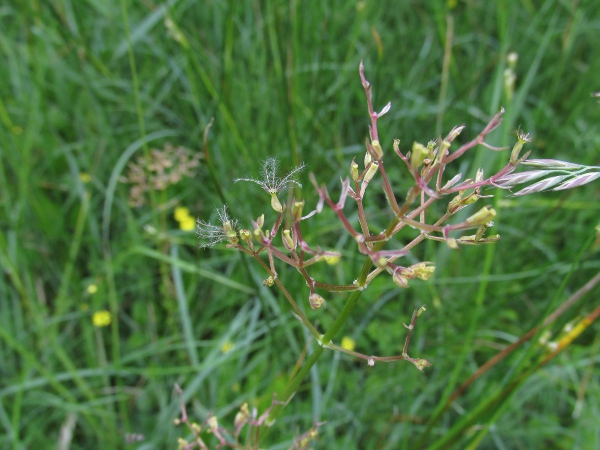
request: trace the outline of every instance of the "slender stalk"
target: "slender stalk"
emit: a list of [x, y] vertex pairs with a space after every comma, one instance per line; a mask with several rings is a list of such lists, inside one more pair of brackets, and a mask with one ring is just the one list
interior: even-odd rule
[[446, 101], [448, 85], [450, 64], [451, 60], [454, 34], [454, 23], [453, 16], [449, 14], [446, 18], [447, 29], [446, 30], [444, 53], [442, 71], [440, 90], [438, 101], [438, 111], [436, 123], [436, 135], [440, 135], [442, 130], [442, 123], [446, 106]]
[[[303, 379], [307, 376], [311, 369], [323, 353], [324, 347], [320, 344], [313, 352], [303, 365], [298, 373], [292, 379], [286, 388], [282, 397], [285, 403], [282, 405], [276, 405], [271, 412], [269, 416], [269, 422], [274, 421], [280, 413], [285, 405], [289, 402], [299, 387]], [[342, 309], [326, 333], [321, 337], [320, 342], [326, 343], [330, 342], [339, 331], [350, 315], [362, 293], [362, 290], [353, 291], [346, 301]], [[366, 280], [372, 265], [370, 258], [366, 258], [357, 281], [359, 287], [365, 286]], [[383, 247], [383, 242], [376, 246]], [[388, 229], [394, 229], [391, 225]], [[398, 220], [394, 219], [393, 223]]]

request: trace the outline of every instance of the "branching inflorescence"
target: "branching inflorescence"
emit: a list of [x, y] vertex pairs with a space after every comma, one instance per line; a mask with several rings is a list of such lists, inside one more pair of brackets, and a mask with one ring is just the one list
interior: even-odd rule
[[[234, 180], [255, 182], [270, 195], [272, 208], [278, 213], [277, 218], [271, 227], [265, 227], [264, 214], [252, 221], [252, 229], [237, 229], [237, 221], [229, 218], [225, 207], [219, 210], [220, 225], [198, 221], [197, 232], [205, 247], [225, 241], [227, 245], [251, 256], [262, 266], [268, 275], [264, 282], [266, 286], [278, 285], [290, 304], [296, 317], [304, 324], [322, 347], [340, 351], [365, 360], [371, 367], [377, 361], [407, 360], [421, 370], [431, 364], [424, 359], [412, 358], [408, 355], [408, 343], [417, 319], [426, 309], [422, 306], [413, 315], [402, 354], [397, 356], [374, 356], [351, 351], [330, 341], [354, 304], [343, 310], [331, 329], [323, 335], [313, 326], [297, 303], [278, 278], [275, 259], [295, 268], [303, 277], [309, 289], [308, 302], [312, 310], [325, 306], [326, 300], [317, 291], [336, 292], [364, 290], [373, 279], [386, 271], [398, 287], [407, 288], [412, 279], [428, 280], [435, 270], [433, 262], [423, 262], [404, 266], [396, 263], [426, 239], [444, 242], [453, 250], [463, 245], [479, 245], [497, 242], [499, 235], [488, 234], [497, 212], [489, 205], [483, 205], [464, 220], [450, 222], [457, 212], [491, 196], [481, 194], [484, 187], [511, 189], [528, 182], [536, 181], [513, 194], [517, 196], [550, 190], [561, 190], [583, 185], [600, 177], [600, 168], [546, 159], [527, 159], [529, 152], [521, 156], [524, 145], [532, 139], [519, 130], [507, 164], [498, 172], [488, 177], [479, 168], [474, 178], [461, 181], [461, 174], [445, 180], [445, 168], [479, 144], [493, 151], [508, 150], [488, 145], [486, 137], [501, 124], [504, 111], [498, 112], [475, 138], [452, 151], [451, 146], [465, 126], [454, 127], [444, 138], [439, 138], [425, 145], [415, 142], [410, 151], [402, 153], [399, 140], [394, 140], [393, 149], [412, 180], [412, 187], [400, 198], [391, 184], [384, 161], [385, 153], [379, 140], [377, 121], [392, 108], [389, 102], [378, 114], [373, 107], [370, 83], [365, 79], [362, 61], [359, 70], [362, 84], [365, 91], [370, 122], [363, 169], [353, 160], [350, 166], [350, 176], [342, 181], [338, 201], [333, 200], [324, 184], [319, 184], [311, 172], [309, 177], [320, 198], [314, 210], [304, 216], [305, 201], [293, 199], [289, 207], [278, 198], [278, 194], [293, 186], [302, 187], [295, 177], [306, 167], [302, 164], [281, 178], [278, 174], [278, 161], [269, 157], [263, 164], [262, 179], [242, 178]], [[341, 257], [341, 253], [314, 247], [304, 240], [301, 230], [301, 223], [323, 210], [325, 203], [334, 212], [343, 227], [353, 238], [360, 253], [367, 257], [362, 271], [353, 283], [339, 285], [317, 281], [310, 274], [310, 266], [318, 262]], [[378, 173], [393, 217], [385, 230], [377, 232], [370, 226], [364, 206], [365, 193]], [[397, 234], [407, 226], [417, 230], [419, 234], [401, 248], [389, 248], [385, 245]], [[348, 198], [357, 204], [358, 230], [344, 212]], [[429, 206], [448, 198], [444, 214], [433, 217]], [[291, 215], [290, 228], [281, 229], [285, 211]], [[514, 173], [518, 165], [533, 167], [533, 171]], [[467, 230], [474, 230], [469, 234], [462, 234]]]

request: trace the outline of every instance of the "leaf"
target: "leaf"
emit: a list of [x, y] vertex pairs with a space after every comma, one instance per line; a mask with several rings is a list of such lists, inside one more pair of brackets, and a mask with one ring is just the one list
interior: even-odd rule
[[582, 174], [575, 177], [570, 180], [566, 181], [553, 189], [555, 191], [564, 190], [584, 185], [599, 178], [600, 178], [600, 172], [595, 172], [597, 173], [592, 173]]
[[560, 183], [569, 177], [569, 175], [563, 175], [561, 176], [556, 176], [545, 179], [535, 183], [513, 194], [513, 196], [520, 196], [527, 195], [533, 193], [542, 192], [548, 190], [553, 187]]

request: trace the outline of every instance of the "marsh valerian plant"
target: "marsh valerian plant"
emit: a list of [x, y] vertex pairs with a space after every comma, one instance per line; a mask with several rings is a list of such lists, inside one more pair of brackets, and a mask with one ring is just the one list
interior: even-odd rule
[[[288, 386], [283, 398], [287, 403], [325, 348], [340, 351], [364, 360], [372, 367], [375, 363], [406, 360], [421, 370], [431, 365], [429, 361], [409, 356], [409, 342], [418, 317], [426, 310], [423, 305], [413, 313], [401, 355], [379, 356], [357, 352], [335, 344], [333, 338], [346, 321], [362, 292], [380, 274], [387, 273], [398, 287], [407, 288], [415, 278], [427, 281], [435, 271], [435, 263], [426, 261], [410, 264], [402, 263], [403, 259], [425, 240], [439, 241], [453, 249], [466, 245], [481, 245], [495, 243], [501, 236], [489, 233], [497, 211], [484, 201], [493, 195], [484, 195], [483, 188], [494, 187], [511, 191], [517, 189], [513, 195], [521, 196], [538, 192], [573, 188], [600, 178], [600, 168], [547, 159], [528, 159], [529, 151], [522, 155], [524, 146], [531, 141], [530, 136], [519, 130], [505, 166], [497, 172], [486, 176], [480, 168], [472, 178], [463, 179], [462, 173], [447, 180], [445, 169], [478, 145], [495, 152], [509, 149], [494, 147], [486, 142], [487, 137], [501, 124], [504, 110], [498, 111], [475, 138], [453, 149], [454, 140], [464, 131], [464, 126], [455, 127], [447, 135], [423, 144], [415, 142], [408, 151], [401, 150], [399, 139], [394, 141], [392, 152], [384, 150], [379, 140], [378, 120], [392, 108], [390, 102], [378, 113], [372, 105], [371, 86], [364, 75], [362, 61], [359, 70], [361, 82], [365, 92], [370, 123], [362, 169], [354, 159], [350, 164], [349, 177], [342, 180], [336, 202], [324, 184], [320, 184], [312, 173], [308, 176], [319, 197], [314, 209], [305, 214], [305, 201], [293, 198], [289, 205], [278, 198], [278, 194], [291, 187], [302, 188], [296, 177], [305, 167], [303, 163], [283, 176], [279, 176], [279, 162], [272, 156], [263, 163], [261, 178], [238, 178], [235, 182], [246, 181], [258, 184], [270, 197], [271, 208], [278, 214], [275, 221], [268, 227], [263, 214], [251, 222], [251, 229], [237, 228], [238, 221], [229, 217], [225, 206], [218, 210], [219, 223], [215, 225], [198, 220], [197, 233], [203, 246], [211, 246], [221, 242], [251, 256], [266, 272], [265, 286], [278, 286], [291, 306], [293, 313], [319, 344]], [[327, 259], [344, 257], [343, 252], [323, 249], [315, 243], [308, 243], [302, 235], [303, 222], [322, 212], [326, 204], [332, 211], [365, 259], [361, 270], [349, 284], [333, 284], [312, 278], [311, 266]], [[304, 279], [308, 288], [307, 303], [310, 308], [317, 309], [325, 305], [327, 292], [350, 292], [345, 304], [328, 330], [321, 332], [309, 320], [304, 312], [305, 308], [285, 287], [277, 275], [281, 267], [277, 261], [294, 268]], [[364, 204], [367, 187], [382, 189], [387, 200], [391, 219], [382, 232], [371, 224]], [[388, 172], [388, 161], [393, 152], [408, 175], [412, 186], [405, 192], [392, 185]], [[401, 243], [393, 237], [407, 227], [417, 230], [417, 236], [407, 243]], [[347, 216], [349, 201], [356, 204], [357, 221]], [[270, 411], [268, 419], [273, 420], [284, 405], [276, 403]], [[467, 208], [472, 209], [465, 219], [453, 220], [458, 212]], [[430, 206], [444, 201], [444, 213], [436, 214]], [[283, 227], [285, 213], [289, 215], [289, 227]], [[518, 166], [534, 169], [516, 173]]]

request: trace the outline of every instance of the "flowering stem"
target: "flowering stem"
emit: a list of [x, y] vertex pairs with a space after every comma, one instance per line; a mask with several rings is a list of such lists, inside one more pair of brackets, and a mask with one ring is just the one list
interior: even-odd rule
[[338, 285], [320, 282], [314, 282], [314, 287], [324, 289], [330, 292], [352, 291], [361, 289], [357, 285], [353, 284], [345, 285]]
[[[328, 330], [318, 341], [321, 345], [315, 348], [313, 352], [303, 365], [300, 370], [291, 380], [286, 388], [282, 397], [286, 403], [289, 401], [298, 389], [302, 381], [308, 374], [310, 370], [318, 360], [324, 350], [323, 344], [328, 345], [336, 334], [338, 333], [350, 315], [362, 293], [363, 288], [366, 286], [370, 271], [373, 265], [371, 258], [367, 257], [364, 262], [362, 269], [356, 282], [357, 290], [351, 293], [340, 312]], [[399, 213], [391, 222], [384, 234], [389, 237], [400, 222], [400, 217], [406, 212], [417, 195], [418, 191], [411, 189], [403, 206], [398, 212]], [[285, 405], [275, 405], [269, 416], [269, 421], [274, 421]], [[373, 245], [373, 253], [381, 250], [385, 244], [385, 241], [380, 241]], [[415, 243], [423, 239], [424, 235], [421, 235], [415, 239]], [[297, 307], [293, 299], [287, 298], [291, 303]], [[278, 279], [276, 281], [278, 286], [282, 287]], [[415, 316], [412, 323], [414, 325]]]
[[[324, 345], [329, 347], [332, 339], [340, 330], [350, 315], [362, 293], [363, 289], [372, 278], [368, 277], [373, 264], [371, 258], [367, 256], [365, 260], [359, 276], [355, 284], [357, 288], [347, 299], [342, 309], [328, 330], [318, 341], [321, 345], [317, 346], [299, 371], [290, 381], [284, 392], [283, 397], [286, 403], [292, 398], [302, 382], [324, 351]], [[413, 188], [409, 192], [403, 206], [396, 211], [396, 216], [391, 222], [383, 234], [387, 237], [393, 235], [397, 226], [405, 219], [404, 215], [420, 192], [420, 188]], [[328, 203], [344, 223], [345, 216], [341, 210], [335, 206], [323, 189], [318, 189], [322, 198]], [[274, 421], [285, 405], [275, 405], [269, 416], [269, 421]], [[385, 241], [379, 241], [373, 245], [372, 253], [378, 252], [385, 245]], [[410, 329], [406, 340], [402, 359], [407, 359], [407, 348], [410, 337]], [[426, 237], [422, 233], [413, 241], [415, 245]], [[395, 360], [394, 357], [383, 357], [383, 360]], [[424, 209], [429, 202], [425, 202], [419, 209]], [[416, 313], [411, 322], [412, 327], [416, 319]], [[278, 286], [282, 287], [277, 279]]]
[[504, 109], [500, 109], [502, 110], [496, 114], [484, 129], [480, 132], [476, 138], [460, 147], [460, 148], [453, 153], [447, 156], [443, 160], [443, 164], [447, 164], [463, 155], [467, 150], [474, 147], [479, 144], [483, 143], [486, 136], [492, 131], [500, 125], [502, 121], [501, 117], [504, 113]]
[[[329, 343], [341, 328], [354, 308], [363, 290], [355, 290], [348, 298], [339, 314], [325, 334], [319, 340], [318, 342]], [[308, 374], [310, 370], [320, 357], [324, 350], [324, 346], [320, 345], [313, 350], [313, 352], [303, 365], [300, 370], [289, 383], [285, 390], [282, 398], [287, 403], [299, 388], [301, 382]], [[366, 258], [357, 282], [359, 287], [365, 286], [366, 280], [372, 265], [370, 258]], [[274, 421], [285, 405], [276, 405], [271, 412], [269, 416], [269, 421]], [[379, 243], [376, 247], [382, 248], [383, 243]]]
[[[284, 400], [285, 404], [281, 405], [276, 405], [271, 412], [269, 416], [269, 422], [274, 421], [285, 405], [293, 396], [297, 391], [304, 378], [308, 375], [310, 370], [318, 360], [326, 347], [319, 345], [314, 350], [295, 376], [289, 382], [282, 396]], [[318, 341], [328, 343], [340, 329], [347, 319], [355, 305], [362, 292], [359, 290], [353, 292], [346, 301], [342, 310], [329, 329]], [[367, 258], [364, 265], [370, 267], [371, 261]]]
[[288, 301], [291, 305], [295, 312], [297, 317], [315, 338], [320, 339], [320, 334], [300, 309], [289, 293], [279, 279], [280, 278], [275, 278], [274, 281], [281, 290]]
[[288, 291], [276, 275], [258, 255], [256, 252], [253, 252], [238, 244], [234, 247], [252, 256], [263, 268], [263, 269], [273, 277], [275, 283], [283, 293], [290, 304], [296, 316], [315, 338], [320, 339], [321, 335], [304, 314]]
[[359, 66], [359, 72], [361, 80], [365, 93], [367, 100], [368, 111], [371, 121], [370, 132], [371, 130], [371, 140], [378, 140], [377, 122], [378, 116], [375, 112], [372, 105], [371, 92], [371, 85], [365, 77], [364, 72], [364, 67], [362, 59]]
[[390, 183], [385, 170], [384, 164], [382, 159], [378, 159], [379, 167], [379, 171], [382, 177], [382, 183], [384, 190], [386, 194], [391, 207], [394, 213], [398, 215], [400, 208], [397, 202]]

